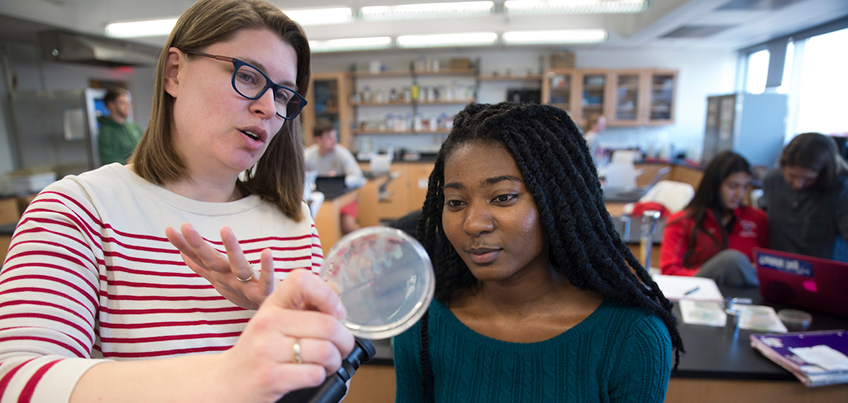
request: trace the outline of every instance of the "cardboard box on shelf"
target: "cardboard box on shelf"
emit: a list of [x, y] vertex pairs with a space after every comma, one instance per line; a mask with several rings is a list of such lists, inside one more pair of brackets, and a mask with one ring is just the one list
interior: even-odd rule
[[559, 52], [557, 53], [552, 53], [550, 57], [551, 68], [575, 68], [575, 54], [568, 52]]
[[472, 68], [472, 64], [470, 59], [464, 58], [451, 58], [450, 61], [450, 68], [453, 69], [468, 69]]

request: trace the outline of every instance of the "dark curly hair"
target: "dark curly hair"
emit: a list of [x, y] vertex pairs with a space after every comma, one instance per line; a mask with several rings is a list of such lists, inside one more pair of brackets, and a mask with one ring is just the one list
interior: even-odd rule
[[[473, 286], [476, 280], [444, 234], [442, 223], [444, 173], [445, 161], [461, 145], [479, 141], [504, 145], [514, 158], [527, 189], [533, 196], [548, 245], [549, 258], [556, 271], [579, 289], [596, 291], [602, 295], [645, 310], [659, 316], [668, 328], [675, 353], [675, 370], [684, 347], [672, 312], [672, 305], [620, 237], [606, 208], [597, 172], [587, 145], [571, 118], [563, 110], [547, 105], [504, 103], [492, 105], [471, 103], [455, 117], [453, 129], [441, 147], [431, 175], [421, 217], [417, 225], [418, 238], [432, 257], [436, 280], [435, 300], [445, 303], [456, 289]], [[427, 393], [427, 385], [431, 376], [427, 358], [427, 314], [421, 320], [423, 390]]]

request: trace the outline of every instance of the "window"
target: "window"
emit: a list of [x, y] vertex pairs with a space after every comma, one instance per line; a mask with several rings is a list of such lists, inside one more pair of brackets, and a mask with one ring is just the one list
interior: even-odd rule
[[784, 69], [783, 74], [781, 81], [781, 85], [775, 89], [777, 92], [783, 94], [787, 94], [789, 91], [795, 54], [794, 53], [795, 49], [794, 42], [790, 40], [787, 45], [786, 54], [784, 65]]
[[748, 55], [747, 62], [746, 83], [745, 88], [746, 92], [754, 94], [759, 94], [763, 93], [765, 89], [768, 71], [769, 57], [769, 50], [761, 50]]
[[798, 90], [798, 116], [794, 133], [814, 131], [826, 134], [848, 133], [848, 120], [845, 116], [848, 105], [846, 98], [848, 91], [848, 74], [845, 66], [848, 66], [848, 52], [845, 52], [845, 43], [848, 43], [848, 28], [809, 38], [804, 47]]

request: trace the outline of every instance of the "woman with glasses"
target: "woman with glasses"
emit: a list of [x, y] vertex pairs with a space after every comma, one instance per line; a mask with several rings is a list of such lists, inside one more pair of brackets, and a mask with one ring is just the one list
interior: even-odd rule
[[18, 223], [0, 279], [0, 399], [37, 402], [140, 401], [214, 401], [273, 402], [292, 390], [319, 385], [353, 348], [353, 336], [337, 321], [345, 312], [333, 290], [312, 273], [322, 264], [321, 246], [307, 207], [301, 200], [304, 178], [302, 153], [295, 118], [305, 104], [310, 62], [308, 42], [300, 27], [274, 6], [259, 0], [202, 0], [182, 14], [159, 58], [151, 120], [128, 165], [113, 164], [51, 184], [32, 203]]

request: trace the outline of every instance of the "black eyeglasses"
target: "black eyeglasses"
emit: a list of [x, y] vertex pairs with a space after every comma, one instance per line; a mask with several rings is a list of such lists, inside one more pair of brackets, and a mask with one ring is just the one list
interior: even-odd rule
[[286, 120], [295, 119], [307, 102], [305, 98], [292, 89], [275, 83], [262, 71], [256, 67], [236, 58], [214, 55], [193, 51], [182, 51], [187, 54], [201, 56], [223, 61], [231, 62], [234, 66], [232, 78], [232, 85], [235, 91], [245, 98], [252, 100], [259, 99], [270, 87], [273, 91], [276, 108], [276, 115]]

